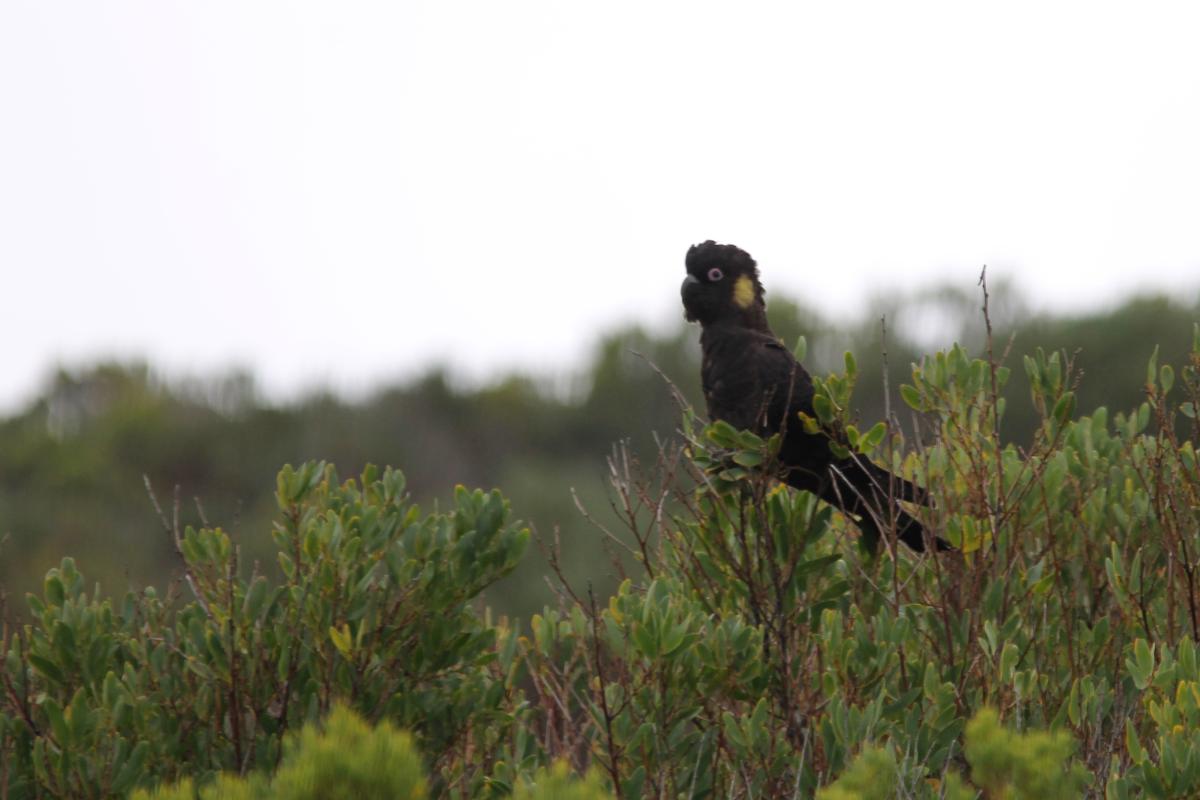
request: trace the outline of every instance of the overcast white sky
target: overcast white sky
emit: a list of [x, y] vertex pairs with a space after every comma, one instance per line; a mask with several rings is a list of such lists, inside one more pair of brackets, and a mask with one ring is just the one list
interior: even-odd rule
[[758, 258], [769, 292], [793, 293], [849, 315], [869, 292], [945, 280], [973, 287], [981, 265], [1018, 283], [1040, 308], [1091, 308], [1139, 287], [1195, 292], [1200, 276], [1200, 4], [947, 3], [453, 2], [222, 2], [1, 0], [0, 28], [0, 409], [28, 399], [52, 364], [109, 355], [148, 357], [174, 374], [249, 365], [276, 397], [324, 380], [353, 391], [445, 359], [473, 379], [515, 366], [541, 371], [571, 367], [602, 331], [628, 320], [659, 326], [678, 318], [683, 253], [706, 237], [738, 243]]

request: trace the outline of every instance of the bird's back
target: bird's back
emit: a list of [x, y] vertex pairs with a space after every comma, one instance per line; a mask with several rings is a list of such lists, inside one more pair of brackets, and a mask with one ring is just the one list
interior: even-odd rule
[[705, 328], [701, 337], [703, 361], [701, 375], [704, 394], [710, 419], [725, 421], [736, 428], [752, 430], [767, 436], [783, 431], [784, 439], [781, 457], [784, 463], [819, 474], [830, 461], [827, 436], [805, 433], [798, 414], [814, 415], [812, 379], [805, 369], [772, 334], [733, 325], [718, 325]]

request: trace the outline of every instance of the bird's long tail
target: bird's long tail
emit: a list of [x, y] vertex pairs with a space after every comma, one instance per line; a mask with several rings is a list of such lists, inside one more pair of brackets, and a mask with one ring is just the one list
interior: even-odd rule
[[[881, 527], [894, 524], [898, 538], [915, 551], [921, 552], [926, 549], [925, 527], [918, 520], [892, 503], [889, 509], [889, 498], [925, 505], [929, 505], [929, 495], [925, 489], [875, 464], [864, 456], [859, 456], [837, 462], [830, 467], [831, 480], [820, 493], [822, 499], [855, 516], [870, 548], [879, 539]], [[951, 549], [949, 544], [937, 536], [933, 538], [936, 550]]]
[[874, 463], [864, 456], [858, 456], [838, 462], [834, 466], [849, 478], [853, 487], [870, 496], [878, 495], [884, 497], [891, 495], [896, 499], [927, 506], [929, 502], [928, 492], [922, 487]]

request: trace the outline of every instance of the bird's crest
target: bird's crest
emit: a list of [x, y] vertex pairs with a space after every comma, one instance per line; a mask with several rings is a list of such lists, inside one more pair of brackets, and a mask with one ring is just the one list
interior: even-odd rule
[[702, 243], [690, 246], [684, 263], [688, 271], [699, 275], [712, 266], [720, 266], [728, 272], [736, 272], [750, 275], [753, 279], [758, 280], [758, 272], [755, 260], [745, 251], [735, 245], [718, 243], [712, 240], [708, 240]]

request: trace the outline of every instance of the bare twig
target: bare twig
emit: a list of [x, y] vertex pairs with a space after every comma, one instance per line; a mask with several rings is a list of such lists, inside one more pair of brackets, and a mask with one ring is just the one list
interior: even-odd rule
[[598, 687], [598, 695], [602, 713], [604, 718], [608, 757], [606, 766], [613, 784], [613, 790], [619, 800], [623, 795], [618, 762], [619, 758], [619, 747], [616, 743], [613, 727], [614, 714], [609, 706], [607, 698], [607, 685], [602, 663], [599, 636], [599, 628], [600, 622], [593, 590], [589, 584], [588, 591], [590, 609], [594, 666]]
[[993, 331], [990, 315], [990, 298], [986, 278], [986, 264], [980, 272], [979, 284], [983, 293], [983, 304], [982, 308], [986, 330], [986, 342], [990, 375], [991, 391], [991, 411], [995, 452], [996, 498], [994, 505], [989, 503], [989, 512], [992, 518], [993, 547], [997, 546], [999, 531], [999, 519], [1004, 515], [1004, 488], [1002, 446], [1000, 437], [999, 394], [997, 373], [999, 365], [995, 358], [993, 348]]
[[199, 589], [190, 564], [184, 555], [182, 547], [182, 536], [180, 530], [180, 491], [178, 486], [175, 487], [172, 519], [169, 521], [161, 506], [153, 489], [148, 475], [144, 475], [143, 480], [152, 505], [157, 513], [166, 533], [171, 537], [175, 550], [184, 565], [184, 575], [194, 597], [210, 621], [215, 621], [215, 617], [203, 594]]

